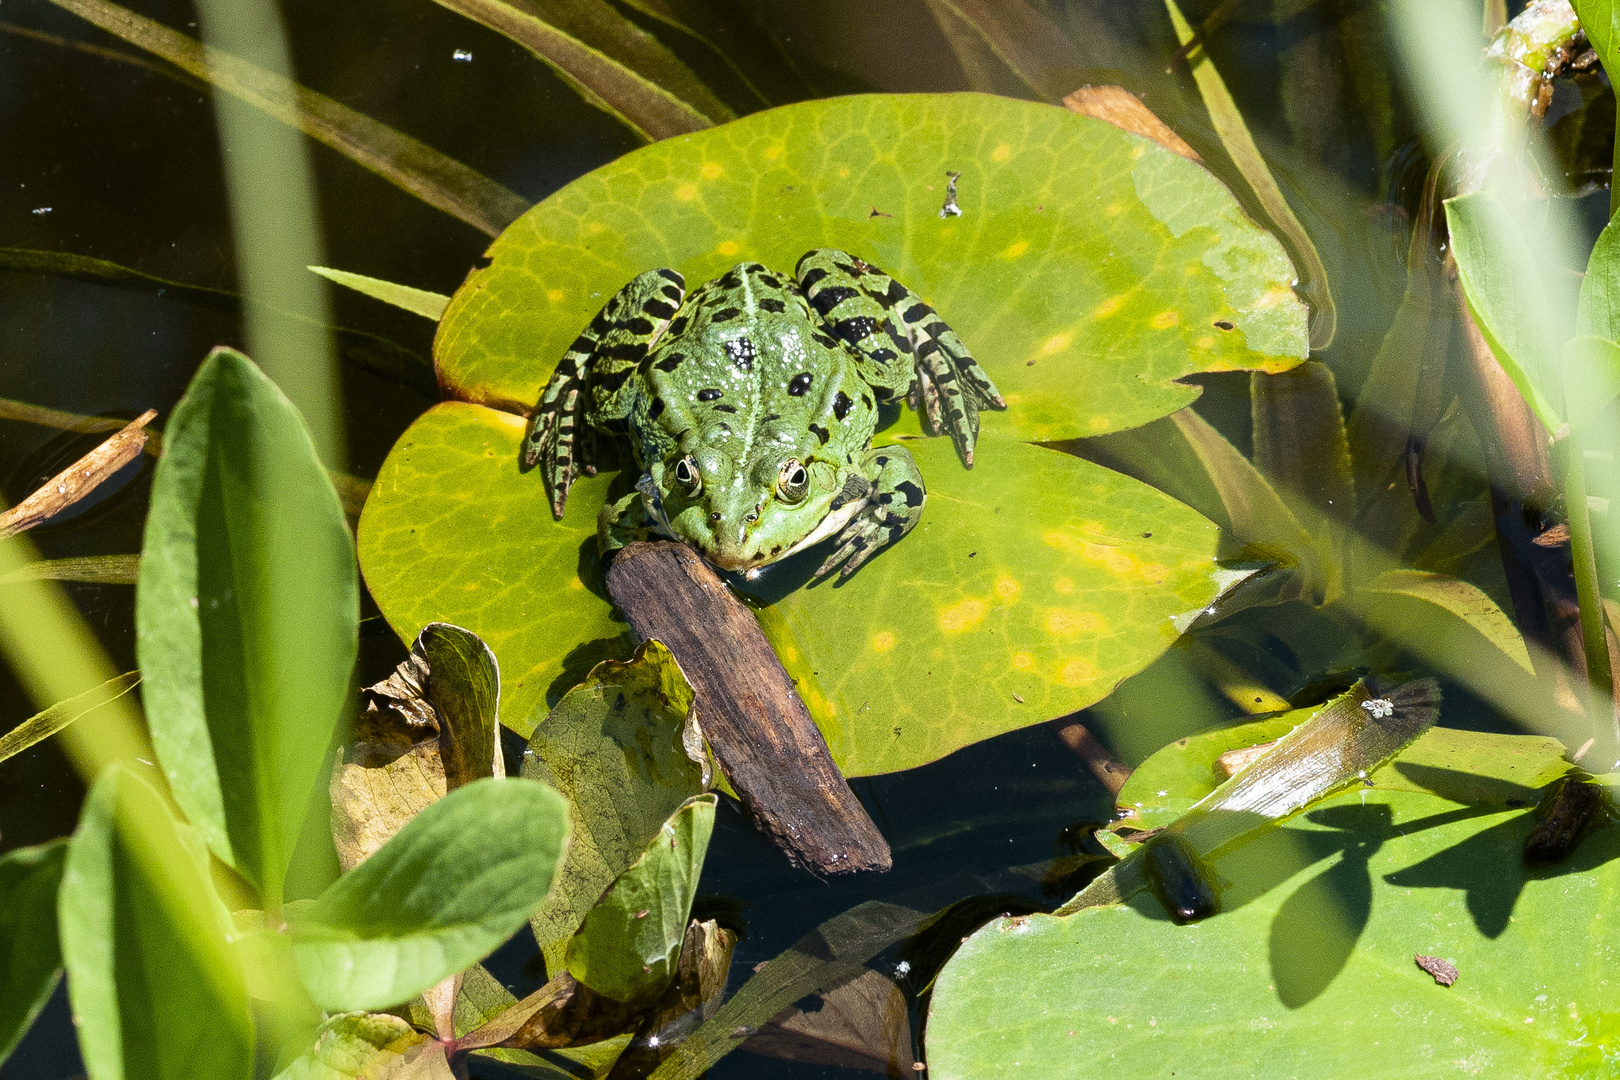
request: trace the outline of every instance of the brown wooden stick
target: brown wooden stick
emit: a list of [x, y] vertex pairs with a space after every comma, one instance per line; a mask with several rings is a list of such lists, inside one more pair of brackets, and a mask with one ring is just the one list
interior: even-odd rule
[[14, 507], [0, 515], [0, 540], [9, 537], [40, 524], [83, 498], [141, 453], [148, 439], [144, 426], [157, 416], [156, 411], [149, 409]]
[[1050, 726], [1069, 749], [1080, 758], [1111, 794], [1117, 796], [1133, 770], [1115, 757], [1073, 714], [1048, 721]]
[[699, 723], [727, 777], [758, 825], [799, 865], [818, 873], [834, 874], [891, 868], [890, 849], [836, 767], [824, 740], [751, 612], [737, 599], [695, 552], [681, 544], [636, 542], [619, 551], [607, 573], [607, 589], [641, 640], [657, 639], [673, 652], [694, 690]]

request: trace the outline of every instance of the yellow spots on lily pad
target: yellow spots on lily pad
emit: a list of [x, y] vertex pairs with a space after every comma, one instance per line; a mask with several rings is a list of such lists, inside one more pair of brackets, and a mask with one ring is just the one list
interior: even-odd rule
[[1169, 329], [1179, 324], [1180, 318], [1179, 313], [1173, 310], [1166, 310], [1154, 315], [1150, 322], [1155, 329], [1164, 330]]
[[1021, 652], [1013, 655], [1010, 661], [1012, 667], [1017, 670], [1025, 671], [1032, 670], [1036, 663], [1035, 658], [1032, 654], [1025, 652]]
[[1106, 628], [1106, 623], [1101, 616], [1094, 612], [1071, 609], [1051, 609], [1046, 617], [1045, 624], [1047, 631], [1055, 637], [1070, 638], [1085, 634], [1099, 634]]
[[994, 584], [994, 590], [997, 596], [1004, 601], [1009, 602], [1014, 601], [1018, 596], [1021, 590], [1021, 584], [1009, 573], [1003, 572], [998, 575]]
[[1141, 145], [1136, 145], [1131, 150], [1130, 155], [1133, 160], [1141, 158], [1145, 153], [1145, 147]]
[[1295, 294], [1290, 288], [1283, 286], [1277, 286], [1261, 294], [1253, 305], [1251, 310], [1264, 310], [1289, 301], [1298, 302]]
[[1198, 339], [1195, 343], [1196, 347], [1201, 350], [1210, 350], [1214, 349], [1216, 342], [1212, 336], [1205, 336]]
[[572, 590], [579, 591], [586, 591], [586, 586], [584, 581], [576, 576], [567, 580], [567, 587]]
[[1116, 313], [1123, 305], [1126, 299], [1125, 294], [1119, 294], [1104, 301], [1095, 308], [1093, 313], [1095, 318], [1106, 318]]
[[731, 256], [735, 255], [739, 252], [740, 248], [739, 244], [734, 241], [728, 240], [719, 244], [715, 250], [720, 254], [726, 256]]
[[1065, 576], [1059, 576], [1053, 580], [1052, 588], [1053, 592], [1064, 595], [1072, 594], [1075, 590], [1075, 584], [1072, 578]]
[[1095, 679], [1099, 673], [1095, 663], [1082, 658], [1074, 658], [1063, 663], [1058, 672], [1057, 681], [1062, 685], [1069, 687], [1079, 687]]
[[1116, 216], [1123, 212], [1123, 206], [1118, 203], [1110, 203], [1105, 209], [1106, 215], [1111, 217]]
[[1009, 260], [1018, 258], [1025, 254], [1030, 249], [1030, 244], [1028, 240], [1021, 239], [1014, 242], [1004, 249], [1000, 256], [1004, 259]]
[[566, 295], [562, 289], [549, 289], [546, 293], [547, 300], [552, 303], [561, 303]]
[[724, 170], [722, 165], [717, 162], [709, 161], [704, 163], [700, 170], [700, 175], [705, 179], [717, 179], [723, 174]]
[[696, 184], [688, 183], [677, 187], [674, 193], [676, 199], [685, 202], [693, 201], [698, 195], [698, 188]]
[[771, 161], [776, 161], [782, 156], [785, 150], [784, 144], [780, 143], [773, 143], [764, 150], [763, 155], [766, 160]]
[[984, 618], [987, 612], [987, 604], [982, 600], [969, 598], [939, 612], [939, 624], [945, 632], [956, 633], [964, 632], [974, 629]]
[[848, 179], [851, 174], [849, 167], [845, 166], [840, 166], [837, 171], [839, 179]]
[[586, 232], [590, 235], [597, 235], [606, 230], [605, 224], [599, 221], [589, 221], [586, 226]]
[[872, 637], [871, 646], [874, 651], [880, 654], [885, 654], [893, 650], [898, 642], [897, 635], [891, 631], [881, 631]]
[[1052, 356], [1064, 351], [1072, 344], [1073, 338], [1072, 334], [1065, 332], [1050, 336], [1041, 346], [1039, 350], [1039, 356]]
[[1012, 154], [1011, 147], [1006, 144], [1000, 144], [991, 152], [991, 159], [997, 162], [1004, 162], [1009, 160]]
[[1088, 425], [1093, 432], [1104, 432], [1110, 430], [1113, 422], [1110, 417], [1098, 414], [1089, 418]]

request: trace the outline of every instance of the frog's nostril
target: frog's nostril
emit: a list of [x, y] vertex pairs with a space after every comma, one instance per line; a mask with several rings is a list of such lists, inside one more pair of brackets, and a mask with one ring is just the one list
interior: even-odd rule
[[709, 520], [712, 522], [719, 522], [722, 516], [719, 511], [713, 511], [709, 516]]

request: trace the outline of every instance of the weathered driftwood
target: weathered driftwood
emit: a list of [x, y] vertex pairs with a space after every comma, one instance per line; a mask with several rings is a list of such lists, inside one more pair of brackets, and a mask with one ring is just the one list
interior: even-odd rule
[[700, 725], [726, 775], [756, 822], [799, 865], [824, 874], [890, 869], [891, 855], [887, 844], [832, 761], [826, 744], [751, 612], [726, 587], [702, 559], [683, 544], [637, 542], [618, 552], [607, 573], [607, 589], [640, 639], [658, 639], [675, 655], [693, 688]]

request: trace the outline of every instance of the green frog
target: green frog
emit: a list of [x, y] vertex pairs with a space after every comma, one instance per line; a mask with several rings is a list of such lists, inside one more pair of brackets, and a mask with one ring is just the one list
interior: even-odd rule
[[965, 468], [972, 468], [980, 409], [1006, 409], [1002, 396], [950, 327], [921, 298], [874, 266], [837, 249], [815, 249], [801, 258], [791, 279], [754, 262], [742, 263], [687, 295], [683, 276], [670, 268], [644, 272], [615, 294], [568, 350], [539, 400], [522, 450], [525, 467], [541, 466], [556, 518], [561, 519], [572, 481], [595, 472], [599, 437], [627, 437], [642, 475], [633, 493], [603, 508], [598, 530], [604, 552], [651, 534], [674, 537], [724, 571], [749, 572], [836, 535], [840, 545], [815, 573], [849, 573], [918, 524], [927, 491], [913, 456], [901, 446], [871, 447], [880, 404], [906, 397], [932, 434], [948, 433]]

